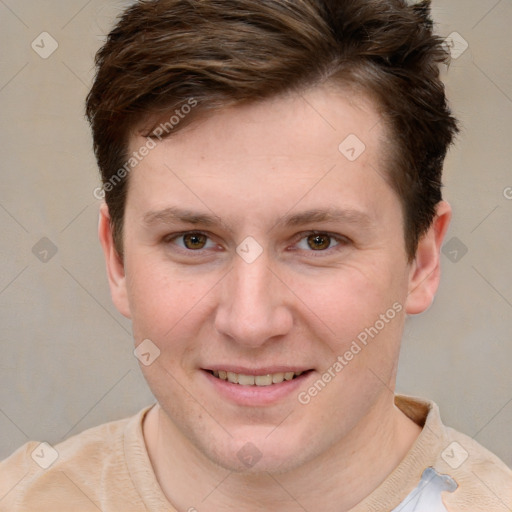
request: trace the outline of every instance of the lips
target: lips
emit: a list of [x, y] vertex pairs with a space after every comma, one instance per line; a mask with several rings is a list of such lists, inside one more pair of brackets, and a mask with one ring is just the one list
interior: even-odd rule
[[279, 384], [285, 381], [289, 381], [303, 374], [303, 370], [298, 372], [292, 371], [254, 374], [238, 373], [232, 371], [222, 370], [210, 370], [211, 374], [220, 379], [235, 384], [247, 386], [269, 386], [273, 384]]
[[286, 399], [293, 399], [300, 386], [313, 376], [315, 371], [304, 366], [261, 366], [257, 368], [251, 368], [247, 366], [239, 366], [219, 364], [208, 368], [201, 368], [202, 372], [215, 394], [241, 407], [266, 407], [277, 405]]

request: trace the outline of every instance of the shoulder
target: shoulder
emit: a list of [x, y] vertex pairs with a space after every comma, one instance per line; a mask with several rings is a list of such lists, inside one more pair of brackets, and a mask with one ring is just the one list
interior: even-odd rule
[[419, 498], [421, 493], [426, 500], [433, 493], [437, 500], [441, 495], [445, 506], [441, 509], [451, 512], [456, 512], [470, 510], [474, 512], [510, 512], [512, 508], [512, 470], [499, 458], [472, 438], [443, 424], [438, 406], [433, 401], [402, 395], [396, 395], [395, 402], [402, 412], [422, 427], [422, 432], [395, 474], [399, 474], [401, 480], [411, 474], [415, 477], [408, 481], [406, 486]]
[[455, 510], [490, 511], [509, 511], [512, 507], [512, 470], [499, 458], [472, 438], [449, 427], [444, 427], [447, 438], [446, 446], [439, 455], [436, 465], [440, 471], [451, 475], [459, 487], [451, 494], [447, 494], [445, 501], [450, 511], [450, 503]]
[[147, 408], [133, 417], [111, 422], [89, 429], [54, 446], [47, 443], [29, 442], [20, 448], [8, 458], [0, 463], [0, 511], [22, 511], [27, 510], [49, 511], [68, 510], [72, 502], [74, 510], [98, 510], [98, 506], [105, 499], [104, 490], [107, 484], [109, 496], [115, 496], [120, 505], [124, 502], [132, 504], [140, 498], [130, 480], [130, 473], [126, 462], [125, 451], [128, 433], [132, 444], [138, 442], [136, 433]]

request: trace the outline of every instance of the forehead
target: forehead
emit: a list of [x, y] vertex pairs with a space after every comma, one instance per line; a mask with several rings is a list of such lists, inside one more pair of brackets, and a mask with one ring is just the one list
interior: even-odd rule
[[[193, 121], [184, 128], [161, 140], [155, 139], [156, 145], [140, 162], [130, 175], [129, 200], [146, 201], [146, 210], [169, 207], [170, 198], [181, 200], [186, 196], [196, 203], [213, 194], [221, 195], [226, 207], [236, 198], [245, 195], [248, 202], [264, 204], [271, 198], [289, 208], [307, 194], [327, 199], [333, 186], [344, 189], [345, 203], [366, 185], [383, 179], [385, 135], [379, 113], [369, 98], [329, 87], [318, 87], [301, 93], [290, 94], [251, 104], [227, 108], [202, 119]], [[136, 152], [147, 140], [142, 136], [133, 136], [130, 142], [130, 152]]]
[[[193, 98], [185, 98], [174, 111], [145, 124], [156, 127], [157, 141], [172, 140], [175, 147], [195, 146], [201, 153], [212, 155], [223, 141], [231, 145], [229, 153], [224, 152], [224, 157], [242, 150], [249, 154], [260, 150], [257, 146], [264, 146], [265, 152], [277, 152], [283, 155], [291, 145], [312, 149], [317, 141], [327, 142], [331, 140], [333, 148], [338, 150], [338, 144], [349, 134], [357, 135], [365, 142], [371, 143], [383, 135], [380, 124], [381, 117], [376, 108], [374, 100], [364, 93], [328, 83], [300, 92], [289, 92], [263, 100], [209, 111], [207, 106], [190, 107], [190, 103], [197, 104]], [[130, 150], [136, 150], [138, 145], [144, 142], [143, 137], [132, 135], [130, 142]], [[275, 138], [275, 131], [280, 131], [280, 138]], [[190, 157], [198, 156], [195, 150]]]

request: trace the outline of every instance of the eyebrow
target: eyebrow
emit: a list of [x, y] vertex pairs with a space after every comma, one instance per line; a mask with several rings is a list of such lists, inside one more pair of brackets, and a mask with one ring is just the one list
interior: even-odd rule
[[[273, 227], [295, 227], [307, 224], [325, 222], [344, 222], [356, 225], [362, 228], [370, 227], [372, 223], [370, 216], [365, 212], [353, 209], [346, 209], [329, 208], [325, 209], [312, 209], [297, 213], [284, 215], [277, 220]], [[195, 225], [199, 224], [207, 227], [211, 227], [221, 225], [230, 232], [234, 231], [224, 224], [218, 215], [209, 214], [176, 207], [171, 207], [158, 211], [151, 211], [146, 213], [143, 217], [143, 222], [148, 228], [158, 224], [168, 224], [183, 223]]]
[[158, 224], [173, 224], [178, 222], [192, 224], [200, 224], [208, 227], [222, 224], [221, 217], [211, 214], [203, 213], [176, 207], [170, 207], [159, 211], [150, 211], [143, 216], [143, 222], [149, 227]]
[[287, 215], [278, 219], [276, 225], [284, 227], [294, 227], [307, 224], [325, 222], [343, 222], [351, 224], [356, 224], [362, 227], [369, 227], [372, 223], [369, 215], [365, 212], [353, 209], [346, 209], [329, 208], [325, 209], [313, 209], [291, 215]]

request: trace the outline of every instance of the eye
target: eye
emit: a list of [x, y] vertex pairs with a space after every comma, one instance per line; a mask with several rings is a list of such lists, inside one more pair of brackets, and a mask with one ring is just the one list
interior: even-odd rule
[[191, 251], [199, 251], [205, 249], [212, 248], [216, 245], [210, 240], [211, 245], [207, 246], [209, 238], [205, 233], [195, 231], [193, 232], [188, 232], [170, 236], [165, 239], [166, 243], [171, 243], [179, 247], [184, 250]]
[[310, 252], [328, 252], [329, 249], [341, 248], [349, 243], [349, 240], [345, 237], [338, 235], [333, 235], [328, 233], [315, 231], [309, 233], [303, 234], [296, 246], [298, 249]]

